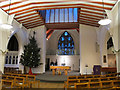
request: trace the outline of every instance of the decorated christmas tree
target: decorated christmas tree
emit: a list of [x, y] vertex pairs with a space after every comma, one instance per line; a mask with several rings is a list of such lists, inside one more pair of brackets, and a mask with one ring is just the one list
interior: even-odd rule
[[40, 53], [40, 48], [39, 48], [35, 39], [35, 33], [34, 31], [34, 35], [30, 37], [29, 42], [28, 44], [24, 46], [24, 51], [21, 56], [20, 63], [25, 67], [26, 66], [30, 68], [29, 73], [30, 74], [32, 74], [31, 68], [35, 68], [42, 64], [41, 62], [40, 64], [40, 56], [39, 51]]

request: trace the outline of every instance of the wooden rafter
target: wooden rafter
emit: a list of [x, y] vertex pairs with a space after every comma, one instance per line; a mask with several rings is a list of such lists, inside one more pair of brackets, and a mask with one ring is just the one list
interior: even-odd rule
[[32, 22], [37, 20], [39, 20], [37, 21], [42, 20], [38, 17], [34, 18], [33, 18], [26, 20], [20, 21], [18, 22], [25, 23]]
[[24, 27], [31, 28], [37, 27], [43, 25], [45, 24], [43, 24], [36, 24], [32, 25], [28, 26], [28, 25]]
[[55, 30], [51, 30], [51, 33], [46, 37], [47, 39], [48, 41], [49, 39], [54, 31]]
[[[92, 5], [88, 4], [81, 3], [79, 4], [57, 4], [59, 5], [55, 4], [57, 5], [53, 5], [39, 6], [35, 6], [37, 7], [33, 6], [33, 9], [35, 7], [36, 8], [40, 8], [53, 7], [59, 7], [63, 6], [61, 7], [70, 6], [75, 6], [73, 7], [78, 6], [84, 6], [98, 8], [103, 9], [103, 6]], [[9, 10], [14, 10], [20, 8], [25, 7], [30, 5], [39, 4], [39, 2], [37, 3], [28, 3], [20, 6], [14, 7], [13, 7]], [[111, 9], [110, 7], [104, 7], [104, 9], [108, 10], [112, 10]], [[4, 10], [7, 12], [9, 9]]]
[[[86, 24], [86, 25], [97, 26], [98, 28], [99, 24], [97, 23], [101, 19], [105, 18], [103, 17], [103, 12], [106, 12], [103, 10], [103, 4], [102, 1], [93, 1], [93, 0], [57, 0], [57, 1], [52, 1], [52, 0], [51, 1], [37, 1], [37, 2], [35, 2], [31, 0], [21, 0], [21, 1], [15, 1], [11, 3], [11, 8], [10, 8], [10, 12], [9, 13], [11, 15], [11, 14], [15, 14], [15, 18], [18, 22], [23, 23], [24, 26], [28, 28], [32, 28], [37, 26], [40, 26], [40, 25], [45, 25], [45, 21], [43, 20], [42, 16], [40, 16], [39, 12], [37, 12], [38, 10], [47, 10], [47, 9], [62, 9], [62, 8], [80, 8], [78, 9], [78, 21], [80, 24]], [[115, 2], [114, 3], [113, 2], [112, 3], [110, 1], [117, 1], [117, 0], [108, 0], [109, 2], [106, 1], [106, 2], [104, 2], [104, 9], [106, 9], [106, 10], [111, 10], [115, 4]], [[8, 2], [9, 2], [9, 0], [0, 0], [0, 2], [3, 2], [4, 3], [4, 5], [1, 5], [1, 8], [6, 12], [9, 10], [9, 8], [7, 8], [9, 6], [9, 3]], [[58, 20], [60, 21], [60, 15], [58, 15]], [[63, 22], [63, 23], [60, 22], [60, 23], [57, 24], [63, 24], [67, 22]], [[55, 22], [55, 17], [54, 17], [54, 23], [57, 23]], [[69, 20], [69, 16], [68, 16], [68, 20]], [[72, 23], [68, 21], [68, 23]], [[63, 16], [64, 18], [65, 19], [65, 16]], [[74, 2], [77, 2], [77, 3], [74, 3]], [[54, 16], [55, 16], [55, 13], [54, 13]], [[74, 16], [72, 17], [74, 19]], [[73, 2], [72, 4], [71, 2]], [[5, 3], [7, 3], [6, 5]], [[73, 9], [72, 12], [73, 12]], [[69, 11], [68, 11], [69, 14]], [[5, 3], [4, 2], [5, 1]], [[8, 1], [8, 2], [7, 2]], [[24, 4], [24, 5], [23, 4]], [[36, 16], [35, 16], [36, 15]], [[65, 20], [64, 21], [65, 21]]]
[[[96, 12], [85, 10], [79, 10], [82, 12], [86, 13], [90, 13], [99, 15], [103, 15], [103, 11], [102, 13]], [[105, 15], [107, 16], [106, 13]]]
[[[20, 19], [20, 20], [18, 20], [20, 23], [21, 21], [30, 20], [35, 18], [37, 18], [36, 16], [32, 16], [24, 19]], [[39, 17], [38, 18], [39, 18]]]
[[92, 14], [80, 13], [80, 15], [85, 15], [90, 17], [94, 17], [102, 19], [104, 18], [104, 16], [92, 15]]
[[25, 15], [17, 17], [14, 18], [19, 19], [23, 18], [34, 15], [38, 15], [38, 14], [34, 12], [35, 13], [32, 13]]

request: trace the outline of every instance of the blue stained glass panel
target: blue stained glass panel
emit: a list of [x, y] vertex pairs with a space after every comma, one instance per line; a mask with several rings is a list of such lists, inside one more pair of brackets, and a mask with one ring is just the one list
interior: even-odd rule
[[67, 34], [69, 33], [65, 32], [65, 36], [69, 35]]
[[46, 10], [46, 23], [47, 23], [51, 22], [49, 21], [50, 15], [50, 10]]
[[61, 52], [63, 53], [58, 53], [58, 55], [73, 55], [74, 53], [74, 43], [73, 39], [70, 34], [69, 34], [66, 30], [61, 36], [59, 39], [58, 44], [58, 49], [63, 51]]
[[[46, 23], [53, 23], [55, 21], [55, 23], [62, 22], [77, 22], [78, 18], [78, 8], [66, 8], [64, 9], [51, 9], [51, 12], [50, 10], [46, 10], [46, 14], [45, 19]], [[40, 11], [41, 13], [42, 15], [42, 11]], [[54, 19], [55, 19], [56, 20], [54, 20]]]
[[78, 17], [77, 19], [78, 16], [77, 11], [78, 13], [78, 9], [76, 8], [74, 8], [74, 22], [77, 22]]
[[62, 37], [62, 41], [64, 41], [64, 37]]

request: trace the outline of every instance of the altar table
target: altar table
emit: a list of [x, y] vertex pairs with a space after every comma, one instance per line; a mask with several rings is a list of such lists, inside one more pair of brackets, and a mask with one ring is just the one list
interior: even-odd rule
[[52, 69], [52, 72], [54, 76], [57, 71], [59, 72], [57, 73], [62, 73], [59, 71], [63, 70], [66, 76], [69, 69], [70, 71], [71, 67], [69, 66], [50, 66], [50, 69]]

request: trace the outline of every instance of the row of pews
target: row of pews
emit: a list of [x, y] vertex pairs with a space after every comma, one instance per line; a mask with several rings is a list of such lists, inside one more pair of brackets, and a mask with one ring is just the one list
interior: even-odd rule
[[1, 82], [2, 80], [2, 88], [38, 88], [39, 87], [39, 83], [38, 85], [39, 81], [36, 80], [36, 76], [35, 75], [21, 74], [7, 73], [6, 73], [0, 77], [2, 78]]
[[67, 77], [67, 81], [64, 82], [64, 88], [69, 88], [72, 89], [70, 88], [79, 89], [114, 89], [119, 88], [120, 90], [120, 76], [119, 78], [120, 73], [112, 73], [114, 74], [99, 75], [87, 75], [73, 76], [69, 76]]
[[22, 74], [22, 70], [18, 70], [20, 69], [17, 67], [4, 67], [4, 73], [15, 73]]

